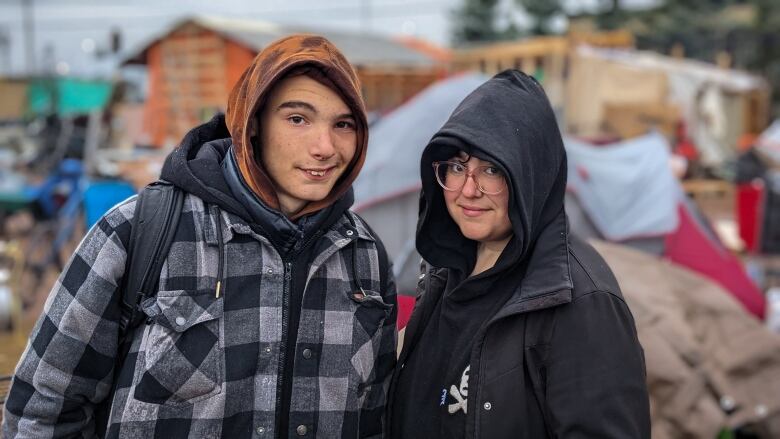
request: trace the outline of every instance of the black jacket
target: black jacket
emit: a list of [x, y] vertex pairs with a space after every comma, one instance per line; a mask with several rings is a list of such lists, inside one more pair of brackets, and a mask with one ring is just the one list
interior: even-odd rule
[[[407, 360], [415, 354], [421, 334], [443, 293], [447, 276], [459, 276], [463, 283], [511, 291], [511, 296], [475, 335], [471, 353], [466, 428], [466, 438], [542, 438], [547, 437], [650, 438], [650, 422], [643, 353], [638, 341], [633, 318], [606, 263], [588, 244], [569, 236], [563, 202], [566, 180], [566, 157], [554, 115], [539, 84], [517, 70], [499, 74], [467, 97], [423, 152], [421, 167], [423, 188], [416, 246], [431, 267], [420, 282], [418, 300], [405, 332], [404, 344], [390, 390], [389, 417], [398, 404], [413, 405], [419, 402], [394, 399], [395, 384]], [[447, 212], [440, 189], [435, 182], [430, 162], [453, 156], [458, 149], [498, 165], [507, 177], [513, 237], [492, 269], [466, 279], [462, 273], [470, 273], [476, 258], [476, 244], [465, 238]]]
[[[618, 285], [606, 264], [591, 246], [572, 237], [567, 249], [573, 289], [544, 293], [544, 279], [531, 279], [542, 273], [528, 273], [529, 279], [539, 281], [540, 290], [523, 292], [519, 289], [500, 311], [491, 318], [485, 330], [478, 335], [472, 354], [466, 434], [467, 438], [544, 438], [548, 437], [617, 438], [650, 438], [649, 406], [644, 371], [644, 359], [636, 337], [633, 319], [620, 293]], [[415, 347], [415, 342], [443, 291], [449, 269], [431, 268], [420, 283], [419, 299], [406, 329], [405, 342], [399, 359], [396, 376]], [[415, 404], [415, 401], [395, 401], [392, 386], [390, 409], [397, 404]]]

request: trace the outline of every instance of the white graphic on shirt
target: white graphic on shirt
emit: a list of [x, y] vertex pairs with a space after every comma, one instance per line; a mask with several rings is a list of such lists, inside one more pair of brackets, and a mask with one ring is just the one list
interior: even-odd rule
[[455, 398], [457, 402], [449, 405], [448, 410], [451, 415], [462, 409], [465, 415], [467, 412], [468, 380], [469, 377], [470, 365], [465, 368], [465, 369], [462, 375], [459, 388], [453, 384], [450, 388], [450, 394]]

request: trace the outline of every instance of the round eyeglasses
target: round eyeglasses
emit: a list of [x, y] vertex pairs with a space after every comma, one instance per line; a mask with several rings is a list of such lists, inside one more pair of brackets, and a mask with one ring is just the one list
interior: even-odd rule
[[449, 191], [460, 191], [466, 183], [468, 177], [472, 177], [479, 191], [488, 195], [496, 195], [504, 191], [506, 187], [506, 180], [502, 171], [495, 166], [489, 165], [480, 166], [470, 169], [466, 164], [454, 161], [435, 161], [433, 166], [437, 181], [442, 188]]

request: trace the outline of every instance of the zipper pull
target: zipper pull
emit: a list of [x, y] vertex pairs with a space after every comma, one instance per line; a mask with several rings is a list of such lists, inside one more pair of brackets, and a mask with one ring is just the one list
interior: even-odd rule
[[221, 282], [222, 281], [218, 280], [216, 285], [216, 289], [215, 298], [217, 298], [217, 300], [220, 296], [221, 288]]

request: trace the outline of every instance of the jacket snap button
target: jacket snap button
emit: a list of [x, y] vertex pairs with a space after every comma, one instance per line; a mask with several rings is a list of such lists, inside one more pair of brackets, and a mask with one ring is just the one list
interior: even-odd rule
[[305, 359], [310, 359], [312, 356], [312, 350], [307, 348], [303, 350], [302, 354]]
[[483, 406], [485, 410], [489, 411], [490, 410], [492, 409], [492, 404], [489, 402], [485, 402]]
[[733, 411], [736, 406], [735, 400], [729, 396], [723, 396], [720, 400], [720, 405], [722, 409], [728, 412], [729, 411]]
[[265, 432], [265, 428], [263, 427], [257, 427], [256, 432], [259, 434], [263, 434]]
[[303, 436], [307, 434], [308, 430], [306, 426], [304, 425], [300, 425], [296, 428], [296, 432], [299, 436]]
[[180, 316], [175, 319], [175, 323], [180, 326], [184, 325], [186, 322], [185, 318]]
[[347, 236], [352, 236], [354, 232], [351, 230], [347, 230], [346, 233]]

